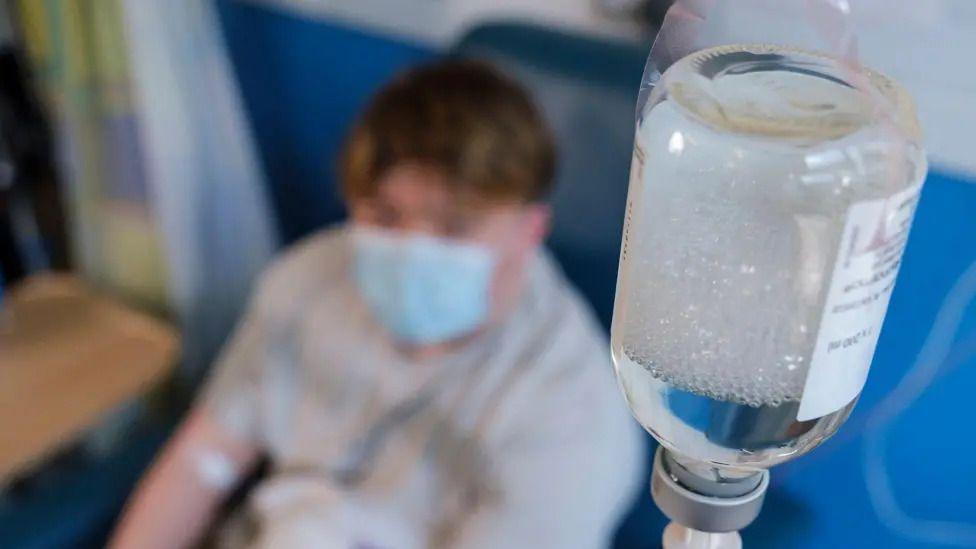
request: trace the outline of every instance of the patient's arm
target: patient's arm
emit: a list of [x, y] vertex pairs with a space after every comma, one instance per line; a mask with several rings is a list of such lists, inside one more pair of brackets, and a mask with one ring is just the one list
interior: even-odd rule
[[197, 406], [183, 423], [141, 482], [128, 503], [109, 545], [113, 549], [185, 548], [193, 546], [202, 538], [220, 505], [238, 482], [256, 466], [259, 450], [222, 428], [202, 406]]

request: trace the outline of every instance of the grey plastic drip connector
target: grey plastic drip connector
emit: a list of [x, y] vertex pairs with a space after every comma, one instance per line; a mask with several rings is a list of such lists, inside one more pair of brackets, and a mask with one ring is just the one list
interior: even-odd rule
[[769, 482], [769, 472], [764, 470], [738, 477], [728, 478], [717, 475], [713, 478], [707, 478], [699, 473], [692, 472], [673, 457], [669, 451], [659, 447], [655, 455], [651, 484], [651, 490], [654, 501], [664, 514], [675, 522], [698, 531], [718, 533], [738, 531], [750, 524], [759, 514]]

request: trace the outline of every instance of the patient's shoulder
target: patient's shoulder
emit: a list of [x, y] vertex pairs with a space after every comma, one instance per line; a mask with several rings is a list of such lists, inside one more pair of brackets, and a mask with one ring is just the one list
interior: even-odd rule
[[334, 228], [325, 229], [308, 236], [281, 252], [265, 270], [261, 276], [256, 289], [256, 299], [265, 309], [288, 310], [293, 306], [323, 294], [338, 286], [346, 277], [349, 261], [349, 252], [347, 248], [346, 230], [342, 225]]
[[562, 398], [571, 393], [590, 392], [596, 387], [604, 388], [610, 371], [609, 346], [605, 334], [588, 305], [567, 279], [554, 259], [547, 252], [541, 251], [530, 272], [528, 290], [506, 333], [510, 347], [515, 355], [506, 367], [518, 372], [517, 380], [511, 388], [514, 395], [520, 393], [531, 403], [539, 400], [541, 394], [554, 398]]
[[589, 304], [565, 275], [555, 258], [549, 252], [542, 252], [531, 276], [532, 292], [536, 297], [538, 305], [533, 311], [536, 321], [545, 327], [545, 337], [551, 341], [552, 350], [557, 354], [565, 357], [592, 358], [597, 356], [601, 360], [608, 356], [606, 336]]

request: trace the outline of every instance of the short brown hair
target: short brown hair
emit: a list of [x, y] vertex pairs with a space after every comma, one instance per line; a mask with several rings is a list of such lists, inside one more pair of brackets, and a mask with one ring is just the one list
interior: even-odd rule
[[388, 84], [372, 99], [348, 137], [339, 162], [342, 187], [347, 199], [373, 195], [382, 176], [395, 165], [410, 162], [427, 165], [442, 170], [459, 192], [481, 200], [530, 202], [544, 199], [551, 189], [555, 163], [555, 151], [550, 132], [528, 94], [517, 84], [486, 63], [460, 60], [444, 60], [407, 71]]

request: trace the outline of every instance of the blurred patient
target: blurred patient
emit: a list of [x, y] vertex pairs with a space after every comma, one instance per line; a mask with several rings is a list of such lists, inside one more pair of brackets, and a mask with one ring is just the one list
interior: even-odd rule
[[[220, 359], [201, 398], [134, 494], [111, 543], [114, 548], [192, 547], [206, 539], [220, 547], [391, 549], [423, 547], [496, 548], [604, 548], [639, 481], [640, 440], [615, 388], [604, 333], [543, 247], [551, 214], [546, 202], [554, 174], [554, 146], [539, 113], [521, 88], [486, 65], [471, 62], [444, 61], [402, 74], [374, 97], [350, 135], [340, 160], [342, 187], [351, 215], [350, 222], [310, 237], [282, 255], [262, 277], [248, 311]], [[264, 456], [270, 470], [229, 517], [216, 524], [223, 502]]]

